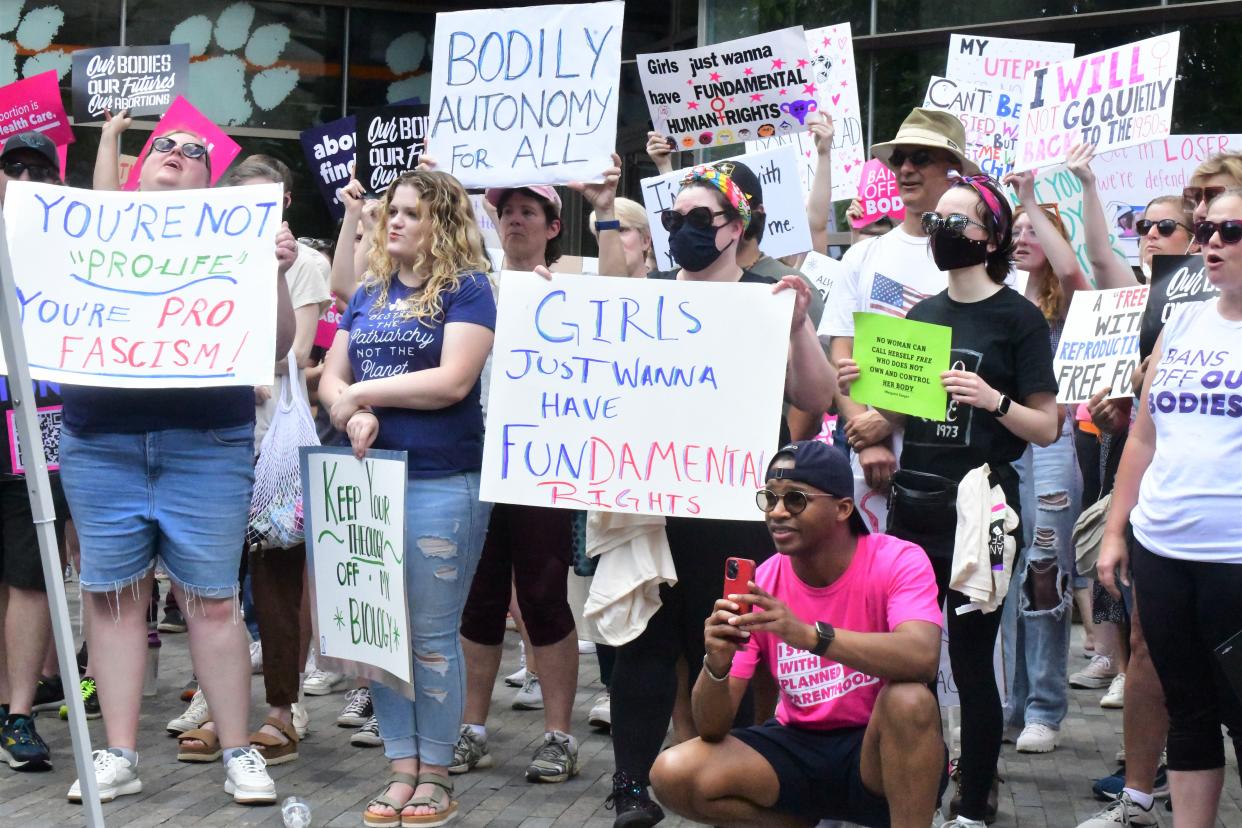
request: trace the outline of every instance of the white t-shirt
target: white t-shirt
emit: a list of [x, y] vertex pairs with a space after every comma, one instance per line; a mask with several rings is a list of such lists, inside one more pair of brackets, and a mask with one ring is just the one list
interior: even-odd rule
[[1130, 517], [1136, 540], [1153, 553], [1173, 559], [1242, 565], [1242, 430], [1242, 321], [1225, 320], [1218, 311], [1218, 299], [1177, 305], [1165, 327], [1161, 361], [1155, 368], [1147, 403], [1157, 435], [1154, 456], [1141, 482], [1138, 502]]

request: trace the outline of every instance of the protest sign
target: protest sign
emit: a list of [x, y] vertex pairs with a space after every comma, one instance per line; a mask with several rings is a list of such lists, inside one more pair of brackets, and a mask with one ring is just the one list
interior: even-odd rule
[[[211, 184], [215, 185], [235, 158], [240, 154], [241, 148], [238, 144], [183, 97], [178, 96], [161, 118], [138, 157], [145, 159], [151, 151], [151, 143], [157, 137], [164, 136], [175, 131], [183, 131], [199, 137], [206, 145], [211, 157]], [[129, 177], [122, 188], [128, 191], [136, 190], [140, 184], [141, 164], [135, 164], [130, 170]]]
[[905, 206], [899, 194], [899, 186], [895, 175], [889, 167], [878, 159], [871, 159], [864, 165], [857, 197], [863, 212], [861, 219], [851, 221], [852, 227], [861, 228], [887, 216], [895, 223], [899, 223], [905, 218]]
[[682, 149], [728, 144], [804, 131], [808, 115], [819, 110], [818, 93], [804, 30], [797, 26], [708, 46], [672, 52], [636, 55], [636, 61], [654, 127], [675, 140]]
[[72, 86], [74, 117], [77, 124], [104, 120], [105, 111], [116, 114], [128, 109], [133, 116], [161, 114], [171, 106], [175, 98], [186, 93], [188, 89], [189, 45], [183, 43], [157, 46], [122, 46], [78, 50], [73, 53]]
[[493, 213], [487, 208], [491, 207], [486, 202], [483, 194], [475, 194], [469, 195], [476, 222], [482, 234], [485, 248], [490, 249], [501, 249], [502, 245], [500, 240], [498, 228], [493, 218]]
[[952, 328], [875, 313], [855, 312], [854, 357], [862, 373], [850, 390], [850, 396], [854, 401], [935, 421], [944, 421], [947, 409], [947, 396], [939, 375], [949, 368], [952, 336]]
[[1139, 363], [1139, 335], [1149, 290], [1147, 285], [1096, 291], [1079, 290], [1074, 293], [1054, 358], [1054, 369], [1058, 384], [1057, 403], [1068, 404], [1084, 402], [1106, 386], [1111, 386], [1110, 398], [1131, 397], [1130, 376]]
[[[810, 230], [797, 172], [798, 160], [794, 148], [786, 146], [766, 151], [735, 156], [715, 163], [722, 164], [731, 162], [748, 166], [760, 181], [766, 230], [760, 247], [767, 255], [777, 257], [805, 252], [811, 248]], [[678, 266], [670, 255], [668, 234], [661, 221], [661, 212], [672, 207], [679, 189], [679, 184], [686, 171], [681, 170], [641, 180], [642, 196], [647, 210], [653, 248], [659, 270], [667, 270]], [[751, 219], [760, 220], [758, 214]]]
[[563, 508], [744, 520], [761, 518], [753, 499], [777, 444], [793, 301], [791, 290], [773, 294], [772, 285], [594, 278], [557, 274], [549, 281], [531, 273], [504, 271], [496, 332], [480, 495], [483, 500]]
[[300, 140], [309, 168], [314, 174], [316, 184], [321, 196], [334, 219], [339, 220], [344, 217], [344, 208], [337, 196], [337, 190], [348, 184], [350, 177], [350, 165], [355, 156], [355, 133], [356, 117], [351, 115], [344, 118], [313, 126], [300, 133]]
[[0, 143], [17, 134], [29, 131], [35, 131], [44, 134], [60, 147], [75, 141], [68, 117], [63, 107], [55, 69], [25, 79], [0, 87]]
[[437, 13], [432, 70], [430, 133], [434, 154], [442, 167], [468, 187], [514, 186], [600, 180], [615, 148], [620, 75], [623, 2], [606, 2]]
[[1149, 296], [1142, 322], [1139, 345], [1140, 357], [1145, 358], [1151, 354], [1159, 335], [1173, 310], [1177, 305], [1208, 300], [1217, 297], [1220, 292], [1206, 277], [1203, 255], [1165, 256], [1153, 256]]
[[966, 142], [965, 154], [980, 166], [983, 173], [999, 179], [1013, 168], [1020, 106], [1006, 94], [971, 83], [933, 76], [930, 81], [925, 96], [924, 107], [951, 113], [963, 123]]
[[404, 517], [407, 486], [407, 453], [371, 450], [359, 461], [348, 447], [307, 447], [300, 448], [305, 531], [315, 636], [321, 667], [376, 680], [413, 698], [413, 651], [404, 565], [406, 550]]
[[414, 169], [425, 149], [428, 107], [411, 105], [400, 106], [396, 105], [361, 111], [357, 117], [357, 159], [355, 175], [368, 194], [380, 194], [403, 172]]
[[951, 34], [945, 75], [955, 80], [981, 85], [1008, 96], [1010, 104], [1016, 107], [1021, 104], [1024, 80], [1033, 70], [1071, 59], [1076, 47], [1071, 43], [1024, 40], [990, 36], [978, 37], [971, 35]]
[[799, 269], [809, 279], [819, 292], [822, 300], [826, 303], [837, 281], [846, 275], [846, 268], [840, 261], [815, 251], [809, 251]]
[[213, 189], [130, 193], [87, 190], [12, 180], [5, 191], [4, 218], [31, 373], [36, 379], [103, 387], [150, 388], [272, 384], [275, 348], [276, 280], [275, 237], [280, 228], [283, 191], [278, 183]]
[[1138, 145], [1170, 135], [1180, 32], [1174, 32], [1030, 71], [1025, 81], [1018, 137], [1018, 154], [1014, 170], [1023, 171], [1063, 162], [1072, 147], [1081, 143], [1094, 145], [1099, 152]]

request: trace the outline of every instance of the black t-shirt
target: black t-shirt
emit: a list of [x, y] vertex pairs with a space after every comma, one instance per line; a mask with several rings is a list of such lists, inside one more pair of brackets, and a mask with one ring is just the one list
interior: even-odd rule
[[[1057, 392], [1048, 322], [1033, 303], [1006, 286], [983, 301], [962, 304], [949, 298], [947, 289], [918, 303], [909, 311], [908, 319], [952, 327], [952, 368], [977, 373], [988, 385], [1020, 404], [1036, 392]], [[949, 401], [945, 423], [908, 416], [900, 464], [902, 468], [936, 474], [959, 482], [970, 471], [987, 462], [993, 469], [1020, 459], [1028, 443], [1008, 430], [991, 411]]]

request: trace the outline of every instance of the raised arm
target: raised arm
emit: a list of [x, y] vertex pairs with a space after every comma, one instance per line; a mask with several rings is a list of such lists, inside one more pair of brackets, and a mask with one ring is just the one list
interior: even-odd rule
[[93, 189], [115, 191], [121, 189], [119, 169], [119, 153], [120, 135], [133, 123], [128, 108], [114, 116], [105, 110], [105, 123], [101, 130], [93, 178]]
[[[370, 233], [366, 229], [363, 220], [365, 205], [362, 185], [351, 177], [349, 183], [338, 191], [338, 196], [345, 208], [345, 214], [340, 229], [333, 259], [330, 283], [331, 289], [339, 303], [347, 304], [357, 288], [360, 275], [365, 272], [366, 255], [369, 251], [371, 243]], [[361, 259], [363, 270], [358, 270], [359, 259]], [[356, 241], [361, 231], [361, 242]]]
[[789, 288], [795, 291], [796, 297], [790, 337], [790, 348], [786, 374], [785, 393], [786, 399], [794, 406], [805, 411], [824, 411], [831, 405], [836, 379], [835, 370], [828, 360], [807, 315], [811, 288], [803, 278], [797, 275], [786, 275], [774, 288], [775, 293]]
[[1071, 149], [1067, 162], [1067, 167], [1083, 184], [1083, 217], [1087, 256], [1096, 287], [1100, 289], [1127, 287], [1137, 284], [1137, 280], [1126, 260], [1114, 249], [1096, 184], [1096, 179], [1090, 164], [1094, 154], [1094, 147], [1090, 145], [1079, 145]]
[[298, 256], [296, 241], [286, 222], [282, 222], [282, 227], [276, 238], [276, 257], [278, 262], [276, 324], [276, 351], [274, 357], [277, 362], [284, 360], [293, 345], [296, 329], [296, 320], [287, 283], [286, 274]]
[[1005, 175], [1004, 182], [1015, 189], [1046, 258], [1060, 281], [1067, 306], [1075, 291], [1091, 289], [1088, 278], [1069, 243], [1061, 234], [1046, 213], [1040, 207], [1035, 195], [1033, 171]]
[[812, 117], [811, 131], [817, 153], [816, 167], [807, 204], [807, 214], [811, 232], [812, 250], [821, 253], [826, 253], [828, 246], [828, 225], [831, 218], [832, 207], [831, 190], [831, 150], [835, 129], [832, 117], [824, 112]]
[[[613, 165], [602, 172], [603, 183], [593, 183], [573, 182], [567, 186], [580, 193], [594, 210], [596, 222], [616, 220], [614, 209], [617, 188], [621, 171], [621, 158], [615, 151], [612, 155]], [[598, 271], [599, 275], [620, 276], [628, 275], [620, 233], [616, 230], [605, 230], [598, 233], [598, 246], [599, 258]]]
[[659, 174], [666, 174], [673, 171], [674, 167], [673, 153], [675, 152], [675, 146], [669, 137], [658, 131], [649, 131], [646, 149], [647, 153], [654, 163]]

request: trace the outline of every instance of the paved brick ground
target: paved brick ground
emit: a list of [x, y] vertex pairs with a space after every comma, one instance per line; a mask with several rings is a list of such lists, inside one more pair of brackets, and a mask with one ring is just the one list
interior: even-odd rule
[[[585, 657], [576, 705], [575, 730], [581, 741], [582, 774], [563, 785], [535, 786], [524, 781], [524, 769], [543, 734], [541, 713], [510, 710], [511, 688], [496, 687], [489, 742], [498, 762], [494, 768], [455, 778], [463, 815], [454, 824], [463, 828], [573, 826], [609, 828], [612, 814], [602, 808], [613, 768], [609, 736], [587, 730], [586, 715], [601, 689], [592, 657]], [[164, 734], [163, 725], [184, 709], [177, 692], [190, 673], [185, 635], [164, 635], [158, 697], [145, 700], [141, 741], [143, 793], [103, 806], [109, 826], [281, 826], [279, 809], [238, 807], [222, 791], [223, 771], [219, 764], [193, 765], [175, 762], [175, 741]], [[1090, 796], [1089, 779], [1111, 771], [1122, 728], [1120, 711], [1104, 711], [1097, 706], [1102, 691], [1073, 691], [1063, 745], [1054, 753], [1039, 757], [1019, 755], [1007, 744], [1002, 759], [1002, 811], [997, 827], [1072, 828], [1099, 808]], [[356, 749], [347, 743], [351, 732], [333, 725], [343, 697], [307, 697], [313, 724], [298, 761], [271, 769], [281, 797], [298, 794], [312, 805], [315, 826], [355, 826], [361, 823], [360, 813], [388, 772], [380, 749]], [[0, 766], [0, 827], [83, 826], [81, 808], [67, 804], [65, 793], [75, 777], [67, 725], [54, 716], [39, 718], [39, 728], [54, 752], [57, 767], [48, 774], [18, 774]], [[1242, 827], [1242, 791], [1232, 759], [1219, 826], [1226, 828]], [[517, 668], [517, 638], [509, 637], [502, 674]], [[262, 702], [261, 678], [252, 683], [252, 702]], [[102, 737], [101, 721], [91, 722], [92, 738]], [[669, 827], [688, 824], [671, 817], [663, 823]], [[1171, 816], [1161, 812], [1161, 825], [1170, 828]]]

